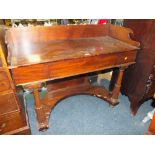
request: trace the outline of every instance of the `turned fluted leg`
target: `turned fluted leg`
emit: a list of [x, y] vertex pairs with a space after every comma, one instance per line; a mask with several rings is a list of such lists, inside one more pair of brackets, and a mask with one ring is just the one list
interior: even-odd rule
[[28, 85], [25, 87], [32, 90], [34, 96], [35, 104], [35, 108], [36, 116], [38, 121], [39, 129], [40, 130], [48, 128], [47, 122], [45, 121], [47, 121], [43, 105], [42, 105], [39, 94], [39, 88], [41, 87], [41, 83], [35, 83], [37, 84]]
[[113, 105], [115, 105], [119, 103], [119, 100], [118, 99], [121, 85], [123, 74], [124, 70], [128, 67], [120, 67], [118, 73], [117, 79], [114, 86], [112, 93], [111, 100]]

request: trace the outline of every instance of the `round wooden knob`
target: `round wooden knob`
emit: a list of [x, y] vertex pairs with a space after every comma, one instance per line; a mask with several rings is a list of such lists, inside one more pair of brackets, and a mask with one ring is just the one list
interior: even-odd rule
[[129, 57], [125, 57], [124, 60], [127, 60], [128, 58]]

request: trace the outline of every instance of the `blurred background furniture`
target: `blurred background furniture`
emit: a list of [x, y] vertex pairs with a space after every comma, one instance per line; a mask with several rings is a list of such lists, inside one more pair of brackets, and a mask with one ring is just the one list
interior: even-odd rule
[[26, 113], [24, 107], [24, 100], [22, 95], [20, 95], [20, 100], [18, 97], [16, 93], [16, 89], [13, 82], [9, 71], [7, 67], [6, 59], [7, 51], [6, 53], [6, 48], [4, 42], [4, 28], [0, 28], [0, 134], [30, 134], [30, 131]]
[[124, 26], [130, 28], [134, 31], [134, 36], [132, 36], [133, 39], [140, 42], [141, 46], [136, 58], [136, 64], [131, 65], [125, 72], [124, 75], [122, 83], [121, 92], [128, 97], [131, 103], [131, 106], [130, 104], [132, 114], [136, 114], [139, 108], [144, 102], [152, 97], [155, 91], [155, 40], [155, 20], [137, 20], [133, 19], [135, 20], [124, 20]]

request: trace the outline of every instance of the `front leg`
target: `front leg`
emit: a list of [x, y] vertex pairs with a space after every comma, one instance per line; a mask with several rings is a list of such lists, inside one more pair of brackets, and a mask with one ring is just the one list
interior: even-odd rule
[[122, 66], [124, 67], [120, 67], [118, 72], [117, 79], [114, 85], [114, 87], [112, 91], [111, 99], [112, 105], [117, 105], [119, 102], [118, 98], [119, 96], [120, 89], [123, 76], [124, 70], [129, 66]]
[[41, 83], [33, 83], [35, 84], [27, 85], [26, 84], [25, 88], [32, 90], [34, 96], [35, 104], [35, 109], [36, 115], [38, 122], [39, 126], [39, 130], [47, 129], [48, 127], [47, 118], [46, 120], [46, 115], [45, 113], [43, 103], [42, 105], [41, 100], [39, 94], [39, 88], [41, 87]]

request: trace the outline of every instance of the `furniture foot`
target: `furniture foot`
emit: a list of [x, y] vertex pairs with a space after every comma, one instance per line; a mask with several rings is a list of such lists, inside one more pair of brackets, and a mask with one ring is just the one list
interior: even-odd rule
[[130, 112], [134, 117], [136, 115], [140, 106], [144, 101], [144, 100], [138, 97], [132, 96], [133, 97], [128, 96], [130, 103]]
[[111, 108], [114, 108], [115, 106], [111, 104], [109, 104], [110, 109]]

